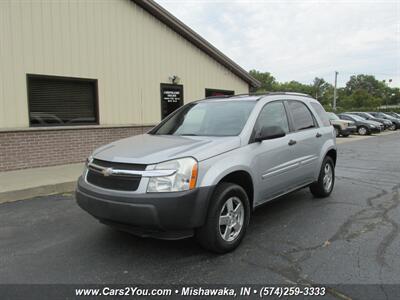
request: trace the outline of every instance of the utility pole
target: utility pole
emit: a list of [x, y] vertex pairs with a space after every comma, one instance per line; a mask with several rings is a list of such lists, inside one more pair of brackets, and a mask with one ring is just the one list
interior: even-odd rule
[[337, 93], [337, 77], [338, 73], [339, 72], [335, 71], [335, 76], [334, 89], [333, 104], [333, 111], [336, 111], [336, 107]]
[[[392, 94], [391, 93], [391, 90], [390, 90], [389, 91], [389, 93], [390, 94], [386, 96], [386, 109], [388, 109], [388, 98], [391, 96], [388, 96]], [[388, 85], [388, 88], [390, 89], [390, 83], [391, 85], [392, 79], [389, 79], [388, 82], [387, 87]]]

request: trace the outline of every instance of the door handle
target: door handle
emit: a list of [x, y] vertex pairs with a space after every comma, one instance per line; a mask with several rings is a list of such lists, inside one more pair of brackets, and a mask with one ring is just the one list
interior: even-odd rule
[[288, 143], [289, 146], [295, 145], [297, 142], [297, 141], [291, 139]]
[[318, 132], [316, 135], [317, 138], [321, 137], [323, 135]]

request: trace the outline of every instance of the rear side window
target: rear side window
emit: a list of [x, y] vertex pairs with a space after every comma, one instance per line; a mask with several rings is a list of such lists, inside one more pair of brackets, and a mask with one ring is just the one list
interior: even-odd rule
[[295, 131], [308, 129], [311, 128], [316, 127], [312, 114], [305, 104], [299, 101], [288, 101], [288, 106], [292, 116], [293, 120], [293, 126]]
[[322, 122], [324, 126], [329, 126], [331, 125], [329, 120], [329, 116], [328, 115], [324, 109], [321, 104], [314, 102], [312, 102], [311, 105], [314, 109], [318, 115]]

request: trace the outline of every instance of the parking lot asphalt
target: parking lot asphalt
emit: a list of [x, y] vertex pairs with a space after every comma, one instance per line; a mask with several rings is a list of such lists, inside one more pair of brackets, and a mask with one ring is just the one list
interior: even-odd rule
[[77, 206], [71, 194], [47, 196], [0, 205], [0, 283], [167, 283], [181, 284], [234, 283], [271, 283], [370, 284], [400, 284], [400, 158], [400, 132], [339, 144], [335, 189], [328, 199], [315, 199], [307, 189], [292, 193], [257, 209], [253, 215], [247, 234], [241, 246], [233, 252], [225, 255], [217, 255], [204, 251], [191, 239], [176, 241], [166, 241], [140, 238], [112, 230], [98, 222]]

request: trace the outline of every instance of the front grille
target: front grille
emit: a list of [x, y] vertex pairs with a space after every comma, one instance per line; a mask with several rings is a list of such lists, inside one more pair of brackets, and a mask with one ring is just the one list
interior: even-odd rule
[[[89, 165], [89, 167], [86, 179], [90, 183], [99, 187], [113, 190], [130, 191], [136, 191], [140, 183], [141, 177], [140, 175], [136, 175], [122, 176], [118, 175], [104, 176], [101, 172], [91, 169]], [[142, 171], [146, 169], [146, 165], [142, 164], [117, 163], [94, 159], [92, 163], [106, 168], [110, 168], [126, 170], [133, 170]]]
[[93, 164], [95, 164], [103, 167], [110, 168], [126, 170], [135, 170], [142, 171], [146, 169], [147, 165], [143, 164], [137, 164], [123, 163], [111, 162], [97, 159], [93, 159]]

